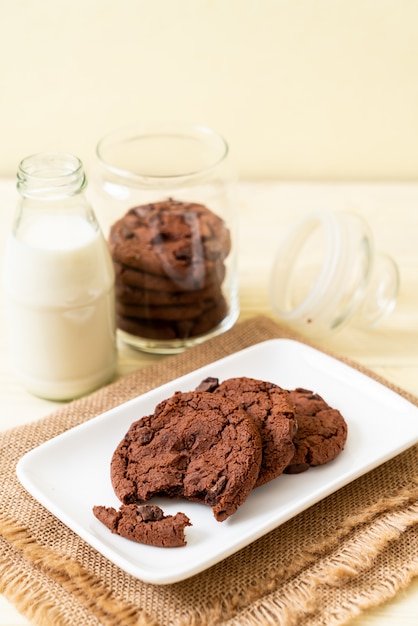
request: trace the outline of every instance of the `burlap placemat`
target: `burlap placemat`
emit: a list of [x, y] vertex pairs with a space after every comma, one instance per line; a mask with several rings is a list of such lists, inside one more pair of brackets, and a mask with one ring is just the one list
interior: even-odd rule
[[[263, 340], [292, 335], [266, 317], [259, 317], [239, 324], [227, 333], [179, 355], [137, 371], [90, 396], [66, 405], [47, 418], [2, 433], [0, 437], [1, 460], [0, 529], [0, 590], [35, 624], [51, 626], [201, 626], [206, 625], [243, 626], [270, 624], [282, 626], [330, 626], [345, 623], [365, 609], [383, 602], [409, 583], [418, 571], [418, 446], [414, 447], [347, 486], [217, 565], [188, 580], [164, 587], [147, 584], [126, 574], [103, 557], [51, 515], [19, 486], [15, 473], [17, 460], [30, 449], [74, 426], [141, 393], [214, 360]], [[418, 399], [396, 388], [395, 390], [417, 405]]]

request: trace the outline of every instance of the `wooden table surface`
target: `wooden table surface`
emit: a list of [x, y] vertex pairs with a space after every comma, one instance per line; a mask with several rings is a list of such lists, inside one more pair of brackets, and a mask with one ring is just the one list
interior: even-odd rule
[[[372, 331], [360, 331], [348, 326], [336, 334], [317, 341], [319, 345], [356, 360], [403, 388], [418, 395], [418, 184], [328, 184], [269, 182], [241, 182], [239, 186], [239, 261], [241, 320], [259, 313], [273, 314], [269, 301], [269, 274], [276, 250], [285, 229], [308, 210], [325, 209], [356, 211], [366, 218], [373, 232], [377, 248], [390, 254], [396, 259], [400, 270], [401, 284], [397, 307], [394, 312]], [[35, 397], [26, 392], [16, 380], [10, 368], [7, 347], [7, 334], [0, 306], [0, 429], [4, 429], [46, 416], [59, 405]], [[384, 605], [364, 613], [351, 622], [349, 626], [410, 626], [418, 624], [418, 578], [410, 586]], [[14, 180], [0, 180], [0, 259], [3, 254], [5, 236], [9, 231], [17, 197]], [[164, 357], [143, 354], [120, 344], [118, 362], [118, 377]], [[4, 597], [0, 595], [0, 626], [15, 626], [29, 624]], [[96, 206], [96, 211], [100, 219], [100, 208]]]

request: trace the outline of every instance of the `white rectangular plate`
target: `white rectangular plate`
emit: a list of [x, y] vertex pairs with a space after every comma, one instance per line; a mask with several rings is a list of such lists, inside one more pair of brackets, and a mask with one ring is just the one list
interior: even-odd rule
[[[263, 342], [203, 367], [134, 399], [60, 435], [26, 454], [18, 463], [17, 474], [23, 486], [47, 509], [102, 554], [125, 571], [142, 580], [156, 584], [174, 583], [198, 573], [220, 561], [356, 478], [418, 442], [418, 408], [386, 387], [347, 365], [299, 342], [283, 339]], [[209, 507], [183, 500], [157, 499], [167, 515], [182, 511], [188, 515], [193, 525], [186, 529], [187, 547], [169, 549], [145, 546], [114, 535], [92, 515], [93, 505], [120, 506], [110, 483], [110, 462], [113, 452], [132, 422], [152, 412], [156, 404], [178, 390], [183, 391], [193, 390], [205, 376], [214, 376], [221, 380], [236, 376], [246, 376], [270, 381], [288, 389], [303, 387], [319, 393], [328, 403], [341, 411], [348, 423], [348, 439], [344, 451], [332, 463], [295, 475], [282, 475], [252, 492], [247, 500], [233, 516], [221, 523], [216, 522]]]

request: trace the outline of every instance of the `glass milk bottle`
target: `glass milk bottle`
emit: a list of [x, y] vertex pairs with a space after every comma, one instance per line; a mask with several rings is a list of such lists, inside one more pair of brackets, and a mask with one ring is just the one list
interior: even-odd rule
[[84, 195], [86, 180], [82, 164], [77, 157], [63, 153], [42, 153], [25, 158], [20, 164], [17, 176], [17, 188], [21, 197], [17, 207], [3, 262], [3, 276], [11, 360], [17, 376], [25, 387], [34, 394], [52, 400], [68, 400], [88, 393], [110, 380], [115, 370], [116, 356], [114, 298], [114, 272], [107, 247], [94, 213]]

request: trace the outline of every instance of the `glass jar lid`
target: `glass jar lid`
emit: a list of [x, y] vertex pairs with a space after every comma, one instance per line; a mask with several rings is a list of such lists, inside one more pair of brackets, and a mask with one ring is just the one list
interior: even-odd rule
[[372, 327], [395, 307], [399, 284], [399, 273], [396, 265], [390, 257], [375, 252], [372, 234], [366, 222], [357, 214], [326, 211], [316, 211], [308, 214], [293, 226], [278, 249], [271, 276], [270, 294], [272, 307], [279, 318], [307, 335], [321, 335], [341, 327], [350, 320], [358, 326]]

